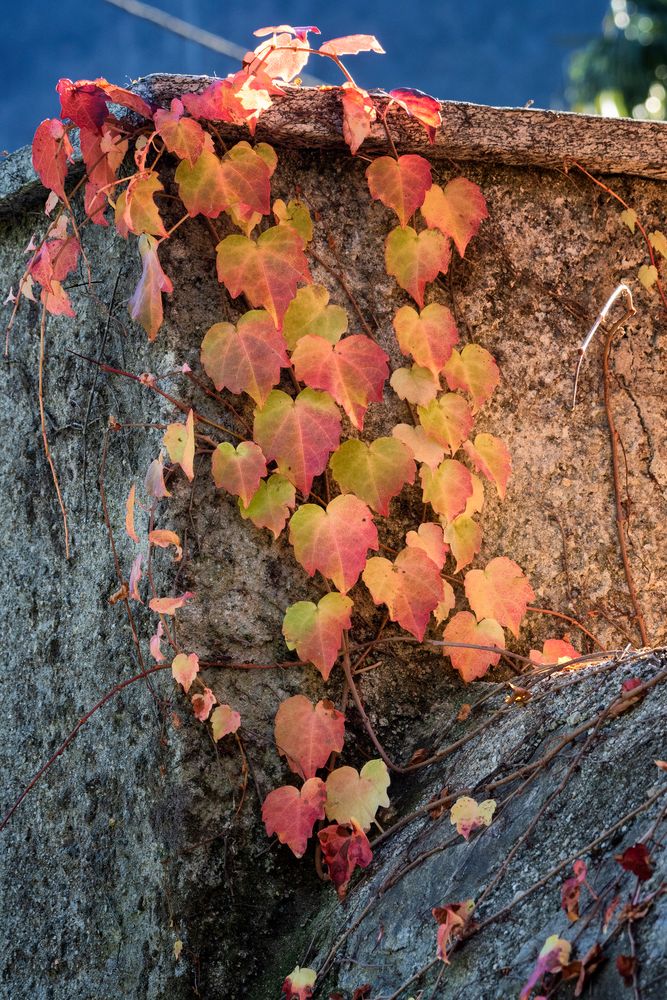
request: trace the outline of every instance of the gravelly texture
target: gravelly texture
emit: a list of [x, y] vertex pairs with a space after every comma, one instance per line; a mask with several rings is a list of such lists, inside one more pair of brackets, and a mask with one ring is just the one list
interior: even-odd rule
[[[341, 682], [335, 671], [326, 688], [313, 670], [211, 671], [205, 676], [219, 697], [240, 709], [250, 773], [241, 806], [242, 757], [233, 739], [216, 750], [164, 673], [153, 678], [158, 703], [140, 681], [98, 714], [23, 804], [3, 834], [3, 967], [0, 996], [15, 998], [176, 998], [277, 998], [283, 976], [307, 956], [314, 962], [408, 853], [436, 844], [449, 823], [411, 825], [384, 849], [342, 908], [316, 877], [310, 859], [299, 862], [265, 839], [257, 799], [286, 778], [271, 742], [271, 720], [282, 697], [297, 692], [340, 699]], [[78, 319], [49, 322], [45, 389], [48, 431], [70, 516], [74, 558], [64, 562], [61, 522], [41, 444], [37, 398], [38, 312], [23, 307], [14, 329], [0, 404], [4, 433], [0, 511], [6, 567], [1, 586], [5, 644], [1, 683], [6, 736], [2, 743], [3, 803], [10, 803], [83, 712], [114, 684], [139, 669], [122, 606], [106, 603], [117, 586], [96, 488], [103, 432], [110, 413], [125, 422], [160, 423], [176, 418], [156, 397], [125, 379], [99, 375], [83, 437], [95, 369], [68, 349], [135, 372], [167, 373], [187, 361], [195, 369], [201, 337], [212, 323], [235, 314], [215, 279], [209, 232], [197, 219], [181, 227], [162, 257], [177, 286], [158, 340], [152, 347], [128, 320], [125, 305], [139, 274], [134, 249], [104, 230], [85, 234], [96, 285], [73, 290]], [[478, 424], [509, 441], [515, 471], [503, 506], [487, 491], [483, 559], [509, 554], [528, 572], [541, 605], [581, 616], [614, 648], [627, 642], [601, 612], [631, 629], [613, 522], [608, 439], [601, 402], [600, 343], [587, 358], [577, 412], [567, 410], [577, 347], [600, 306], [619, 280], [633, 280], [644, 251], [603, 196], [577, 176], [479, 164], [464, 171], [483, 186], [491, 214], [468, 256], [430, 296], [456, 308], [463, 341], [474, 338], [499, 357], [504, 382]], [[198, 592], [181, 617], [178, 640], [204, 658], [274, 662], [287, 656], [279, 631], [286, 604], [318, 592], [297, 567], [284, 539], [273, 542], [239, 519], [232, 502], [213, 493], [203, 459], [193, 492], [178, 476], [159, 522], [186, 534], [188, 558], [176, 584]], [[434, 953], [430, 906], [477, 894], [567, 764], [558, 764], [511, 804], [483, 837], [439, 853], [387, 892], [338, 955], [363, 963], [336, 966], [330, 984], [344, 990], [371, 981], [375, 997], [386, 995]], [[614, 405], [628, 460], [632, 554], [653, 645], [665, 642], [667, 560], [666, 329], [657, 298], [638, 288], [636, 314], [615, 352]], [[656, 784], [665, 696], [662, 687], [604, 731], [561, 804], [555, 805], [493, 899], [498, 905], [640, 801]], [[401, 362], [390, 319], [405, 298], [383, 271], [382, 246], [390, 213], [367, 198], [362, 163], [335, 152], [281, 150], [274, 194], [290, 194], [297, 182], [323, 218], [315, 246], [332, 263], [325, 230], [335, 232], [341, 267], [358, 304], [395, 366]], [[461, 787], [508, 760], [523, 763], [612, 697], [625, 670], [649, 678], [657, 663], [651, 659], [523, 707], [434, 774], [395, 782], [389, 824], [445, 786]], [[362, 690], [372, 719], [391, 753], [404, 762], [417, 747], [440, 747], [475, 723], [454, 724], [457, 708], [488, 686], [464, 689], [438, 655], [404, 646], [381, 654], [381, 666], [362, 677]], [[554, 886], [456, 955], [440, 995], [514, 996], [546, 934], [566, 931]], [[43, 224], [22, 154], [3, 166], [0, 288], [17, 282], [29, 236]], [[137, 429], [111, 435], [106, 483], [124, 574], [135, 552], [122, 530], [124, 497], [159, 448], [159, 430]], [[665, 912], [659, 905], [637, 929], [644, 998], [664, 995], [647, 984], [664, 970]], [[667, 192], [661, 183], [617, 178], [613, 183], [653, 229], [667, 216]], [[373, 406], [366, 420], [369, 437], [407, 415], [388, 390], [385, 409]], [[225, 424], [229, 417], [179, 377], [164, 384]], [[521, 650], [559, 632], [546, 616], [532, 614], [522, 632]], [[373, 752], [353, 712], [346, 763], [359, 763]], [[359, 589], [354, 595], [363, 618], [354, 641], [371, 636], [381, 617]], [[625, 996], [611, 961], [594, 983], [592, 997]], [[415, 489], [392, 506], [401, 524], [421, 515]], [[156, 556], [157, 585], [166, 592], [175, 580], [168, 553]], [[329, 286], [334, 300], [354, 311], [331, 275], [314, 263], [313, 276]], [[607, 853], [591, 860], [597, 886], [616, 873]], [[623, 832], [616, 849], [647, 829], [650, 813]], [[144, 649], [151, 630], [151, 615], [136, 609]], [[385, 543], [397, 546], [400, 526], [382, 526]], [[178, 965], [171, 955], [177, 937], [185, 942]]]

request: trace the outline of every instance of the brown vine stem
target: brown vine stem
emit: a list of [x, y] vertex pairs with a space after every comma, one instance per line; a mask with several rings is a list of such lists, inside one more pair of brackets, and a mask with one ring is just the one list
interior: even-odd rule
[[612, 412], [610, 370], [610, 354], [614, 336], [632, 313], [627, 313], [609, 328], [605, 341], [603, 359], [604, 389], [604, 402], [611, 443], [613, 479], [617, 532], [625, 576], [643, 647], [649, 646], [648, 636], [629, 560], [625, 528], [627, 516], [622, 503], [619, 470], [618, 436]]
[[[586, 176], [595, 184], [622, 205], [625, 210], [630, 211], [632, 207], [612, 189], [589, 173], [583, 166], [576, 161], [572, 161], [572, 165], [582, 172]], [[651, 244], [647, 233], [641, 221], [637, 218], [635, 223], [645, 241], [651, 265], [657, 269], [653, 248]], [[667, 298], [661, 281], [659, 275], [657, 276], [656, 283], [663, 305], [667, 310]]]
[[563, 620], [576, 627], [592, 640], [591, 641], [601, 650], [605, 651], [604, 645], [580, 622], [576, 619], [563, 613], [551, 609], [532, 606], [527, 606], [527, 612], [536, 613], [552, 616]]
[[326, 261], [311, 247], [308, 247], [308, 252], [321, 266], [337, 280], [352, 305], [365, 332], [371, 339], [376, 340], [375, 334], [366, 320], [343, 275], [330, 264]]
[[45, 344], [46, 314], [46, 306], [43, 305], [41, 314], [38, 374], [38, 391], [41, 431], [45, 455], [50, 468], [53, 481], [62, 515], [65, 545], [65, 559], [70, 560], [69, 534], [67, 512], [61, 491], [57, 474], [50, 450], [47, 436], [45, 414], [43, 387]]

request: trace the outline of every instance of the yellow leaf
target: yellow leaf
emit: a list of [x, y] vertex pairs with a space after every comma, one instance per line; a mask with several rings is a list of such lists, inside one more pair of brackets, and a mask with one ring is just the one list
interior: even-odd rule
[[657, 280], [658, 276], [657, 268], [652, 265], [642, 265], [638, 272], [638, 279], [646, 289], [651, 289]]
[[634, 233], [637, 220], [637, 213], [632, 208], [624, 210], [620, 215], [620, 218], [628, 227], [632, 233]]
[[661, 231], [655, 231], [649, 234], [649, 241], [654, 249], [660, 253], [663, 258], [667, 259], [667, 239]]

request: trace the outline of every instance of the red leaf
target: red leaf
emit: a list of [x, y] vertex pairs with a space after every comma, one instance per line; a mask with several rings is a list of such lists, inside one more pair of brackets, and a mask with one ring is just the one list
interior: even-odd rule
[[363, 575], [363, 579], [376, 605], [383, 604], [387, 606], [390, 618], [421, 641], [428, 625], [431, 613], [436, 609], [443, 596], [442, 582], [438, 566], [420, 548], [408, 547], [400, 552], [393, 563], [382, 557], [374, 557], [368, 560]]
[[256, 242], [244, 236], [232, 235], [225, 238], [217, 245], [217, 270], [219, 282], [224, 283], [233, 298], [244, 292], [253, 306], [263, 306], [272, 317], [276, 326], [280, 327], [286, 309], [294, 297], [298, 283], [310, 283], [311, 277], [303, 250], [303, 244], [300, 236], [293, 227], [279, 225], [263, 232]]
[[255, 411], [254, 432], [253, 437], [262, 450], [268, 461], [275, 460], [278, 465], [278, 471], [288, 479], [306, 496], [310, 493], [313, 478], [324, 470], [331, 452], [337, 447], [340, 437], [340, 413], [334, 402], [328, 394], [305, 388], [294, 400], [281, 390], [272, 390], [263, 406]]
[[[458, 671], [465, 682], [469, 682], [485, 675], [490, 667], [498, 664], [501, 652], [505, 647], [505, 643], [503, 631], [498, 622], [491, 618], [477, 622], [474, 615], [469, 612], [458, 612], [448, 623], [444, 631], [443, 638], [445, 642], [443, 653], [450, 658], [453, 667]], [[488, 651], [449, 646], [447, 642], [499, 647], [498, 654]]]
[[448, 360], [459, 337], [454, 317], [449, 309], [439, 303], [430, 303], [418, 313], [413, 307], [406, 305], [399, 309], [393, 321], [394, 327], [400, 348], [403, 354], [412, 356], [417, 366], [428, 369], [436, 380]]
[[444, 540], [443, 529], [441, 525], [430, 522], [423, 522], [416, 531], [412, 530], [406, 534], [406, 546], [414, 548], [418, 548], [424, 551], [431, 560], [441, 571], [444, 565], [449, 547]]
[[575, 861], [573, 866], [574, 872], [574, 876], [564, 881], [561, 887], [561, 907], [566, 913], [569, 921], [576, 922], [579, 918], [579, 906], [581, 887], [585, 882], [587, 873], [587, 869], [585, 863], [581, 861]]
[[193, 167], [204, 149], [205, 133], [199, 124], [191, 118], [183, 118], [184, 108], [183, 104], [177, 97], [171, 100], [170, 110], [159, 109], [155, 112], [154, 119], [156, 130], [161, 137], [168, 151], [175, 154], [182, 160], [188, 160]]
[[290, 541], [294, 548], [294, 556], [311, 577], [318, 570], [326, 577], [332, 580], [339, 591], [346, 593], [356, 582], [365, 565], [368, 549], [378, 550], [378, 535], [369, 508], [353, 494], [345, 494], [334, 498], [325, 509], [315, 504], [303, 504], [293, 515], [290, 522]]
[[282, 631], [289, 649], [296, 650], [301, 660], [310, 660], [322, 675], [323, 679], [327, 680], [341, 648], [343, 632], [351, 627], [352, 599], [335, 591], [324, 595], [316, 605], [309, 601], [300, 601], [288, 607], [284, 618]]
[[617, 956], [616, 961], [617, 970], [622, 979], [626, 987], [632, 987], [635, 982], [637, 967], [637, 961], [635, 956], [622, 954]]
[[149, 340], [154, 340], [163, 320], [162, 292], [172, 293], [173, 289], [172, 283], [161, 268], [157, 253], [157, 242], [152, 235], [140, 235], [139, 240], [139, 250], [142, 261], [142, 276], [128, 304], [131, 318], [140, 323], [148, 335]]
[[63, 124], [57, 119], [49, 119], [41, 122], [34, 135], [32, 146], [32, 160], [34, 168], [42, 183], [46, 188], [55, 192], [60, 199], [65, 199], [65, 181], [67, 173], [67, 163], [72, 160], [73, 152], [72, 146]]
[[366, 834], [353, 819], [350, 824], [340, 825], [334, 824], [321, 830], [318, 835], [324, 861], [327, 865], [329, 876], [341, 900], [345, 898], [350, 879], [356, 867], [366, 868], [372, 860], [372, 852]]
[[291, 770], [305, 779], [313, 778], [317, 769], [325, 766], [332, 752], [338, 752], [343, 749], [345, 719], [344, 714], [336, 710], [330, 701], [320, 701], [314, 706], [304, 695], [297, 695], [287, 699], [280, 704], [275, 719], [275, 740], [279, 753], [285, 757]]
[[508, 627], [517, 638], [522, 619], [525, 615], [527, 606], [535, 597], [532, 587], [520, 567], [508, 557], [498, 557], [491, 560], [484, 569], [469, 570], [465, 577], [465, 592], [469, 603], [478, 618], [494, 618], [500, 625]]
[[362, 430], [365, 411], [371, 401], [382, 401], [383, 387], [388, 374], [388, 355], [367, 336], [357, 335], [346, 337], [335, 346], [320, 336], [307, 335], [299, 340], [292, 356], [296, 377], [313, 388], [327, 390], [338, 404], [342, 406], [355, 427]]
[[365, 171], [372, 198], [379, 200], [386, 206], [396, 212], [401, 225], [405, 226], [412, 215], [422, 205], [426, 193], [432, 184], [430, 163], [424, 158], [418, 155], [406, 154], [395, 159], [389, 156], [376, 158]]
[[581, 653], [574, 648], [568, 641], [555, 639], [548, 639], [544, 642], [542, 652], [531, 649], [529, 655], [530, 659], [537, 664], [557, 664], [581, 657]]
[[297, 858], [301, 858], [305, 852], [315, 822], [325, 818], [324, 804], [326, 799], [326, 790], [324, 782], [319, 777], [312, 777], [306, 781], [300, 790], [292, 786], [282, 786], [269, 793], [262, 806], [262, 817], [268, 837], [275, 833], [282, 844], [286, 844]]
[[208, 718], [214, 705], [216, 704], [216, 698], [210, 688], [205, 687], [203, 694], [199, 693], [192, 696], [191, 702], [195, 716], [200, 721], [205, 722]]
[[201, 352], [202, 365], [218, 391], [226, 387], [235, 394], [245, 391], [262, 407], [272, 388], [280, 380], [280, 367], [289, 367], [290, 363], [286, 353], [283, 337], [278, 331], [271, 316], [265, 310], [251, 310], [241, 316], [236, 326], [227, 322], [217, 323], [209, 329], [202, 343]]
[[420, 472], [423, 489], [423, 498], [425, 503], [430, 503], [436, 513], [441, 515], [448, 524], [464, 511], [468, 500], [473, 495], [473, 488], [472, 477], [468, 469], [455, 459], [444, 459], [434, 471], [428, 465], [422, 465]]
[[342, 87], [343, 133], [344, 138], [350, 149], [351, 153], [355, 155], [360, 146], [370, 133], [372, 124], [377, 118], [375, 106], [367, 91], [346, 82]]
[[474, 900], [468, 900], [462, 903], [452, 904], [432, 909], [432, 914], [438, 924], [437, 941], [437, 957], [448, 965], [447, 947], [454, 940], [459, 939], [474, 910]]
[[633, 874], [641, 881], [646, 881], [650, 879], [653, 873], [653, 863], [649, 852], [646, 846], [642, 843], [636, 843], [624, 851], [623, 854], [615, 856], [615, 860], [627, 871], [629, 871]]
[[360, 52], [367, 52], [371, 51], [380, 54], [385, 54], [385, 50], [381, 46], [376, 37], [371, 35], [357, 34], [337, 38], [324, 42], [319, 49], [320, 52], [338, 56], [345, 55], [354, 55]]
[[78, 127], [101, 134], [103, 124], [108, 114], [106, 94], [94, 81], [82, 81], [74, 82], [67, 78], [59, 79], [56, 89], [61, 101], [61, 117], [70, 119]]
[[285, 994], [284, 1000], [310, 1000], [313, 994], [313, 989], [316, 979], [316, 971], [308, 968], [302, 968], [297, 965], [286, 979], [282, 987], [281, 994]]
[[407, 88], [400, 88], [389, 91], [389, 96], [404, 110], [410, 115], [415, 117], [426, 129], [430, 142], [434, 142], [436, 129], [441, 125], [442, 121], [439, 102], [420, 90]]

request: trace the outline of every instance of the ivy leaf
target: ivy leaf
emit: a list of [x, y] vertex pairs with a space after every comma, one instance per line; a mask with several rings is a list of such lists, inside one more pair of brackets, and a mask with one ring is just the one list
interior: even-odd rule
[[506, 557], [498, 557], [491, 560], [483, 570], [469, 570], [465, 577], [465, 593], [471, 607], [478, 619], [493, 618], [501, 625], [508, 627], [513, 634], [518, 638], [519, 627], [526, 612], [527, 606], [535, 597], [532, 587], [519, 566], [512, 560]]
[[380, 758], [367, 761], [359, 773], [354, 767], [346, 766], [333, 770], [329, 775], [326, 782], [326, 802], [325, 806], [327, 818], [341, 824], [356, 822], [365, 830], [369, 829], [380, 806], [389, 807], [389, 799], [387, 795], [390, 779], [386, 764]]
[[475, 555], [480, 551], [482, 539], [482, 527], [464, 512], [445, 525], [444, 536], [456, 561], [455, 574], [471, 563]]
[[163, 437], [163, 443], [166, 448], [171, 461], [180, 465], [187, 478], [192, 481], [194, 477], [193, 465], [195, 452], [194, 417], [193, 410], [190, 408], [185, 424], [179, 423], [173, 423], [169, 425]]
[[84, 129], [80, 131], [80, 145], [88, 179], [85, 190], [85, 211], [96, 223], [106, 225], [103, 213], [108, 201], [108, 190], [99, 190], [109, 188], [114, 182], [128, 149], [128, 141], [110, 127], [104, 126], [101, 136]]
[[376, 120], [377, 114], [374, 103], [368, 92], [346, 81], [341, 87], [343, 118], [343, 136], [353, 156], [370, 133], [372, 123]]
[[160, 620], [157, 625], [155, 634], [151, 638], [149, 644], [150, 653], [157, 663], [162, 663], [165, 659], [161, 647], [161, 641], [164, 635], [164, 629], [162, 621]]
[[362, 34], [355, 34], [341, 37], [324, 42], [319, 49], [320, 52], [339, 56], [344, 55], [355, 55], [361, 52], [374, 52], [378, 54], [386, 54], [384, 50], [375, 36]]
[[286, 353], [284, 339], [277, 329], [271, 316], [264, 310], [251, 310], [240, 317], [236, 326], [227, 322], [216, 323], [207, 332], [201, 346], [201, 364], [219, 391], [225, 387], [235, 394], [246, 391], [260, 406], [264, 404], [272, 388], [280, 380], [280, 367], [289, 367], [290, 363]]
[[316, 971], [309, 968], [302, 968], [297, 965], [286, 979], [282, 987], [281, 994], [285, 994], [285, 1000], [311, 1000], [316, 979]]
[[377, 531], [368, 506], [352, 494], [337, 496], [324, 509], [314, 504], [303, 504], [293, 515], [290, 522], [290, 541], [294, 548], [294, 556], [311, 577], [318, 570], [327, 578], [332, 580], [338, 590], [345, 594], [355, 584], [366, 563], [367, 549], [378, 550]]
[[637, 877], [640, 882], [647, 881], [652, 877], [654, 866], [648, 849], [645, 844], [640, 842], [628, 847], [621, 855], [615, 855], [615, 859], [623, 869], [630, 872]]
[[180, 684], [186, 694], [188, 693], [192, 684], [200, 669], [198, 656], [194, 653], [188, 654], [179, 653], [172, 661], [172, 675], [175, 681]]
[[442, 597], [440, 570], [420, 548], [408, 547], [400, 552], [393, 563], [383, 557], [374, 557], [368, 560], [363, 575], [363, 579], [376, 605], [383, 604], [387, 606], [390, 618], [421, 641], [432, 613], [438, 605]]
[[395, 277], [400, 287], [409, 292], [422, 310], [424, 289], [427, 283], [435, 279], [440, 272], [447, 273], [451, 255], [449, 243], [440, 233], [433, 230], [424, 230], [418, 234], [412, 227], [399, 227], [390, 232], [385, 243], [385, 261], [387, 273]]
[[467, 456], [477, 470], [486, 478], [495, 484], [499, 497], [504, 499], [512, 467], [509, 449], [500, 438], [483, 432], [475, 437], [474, 444], [469, 441], [465, 442], [463, 447]]
[[464, 257], [466, 248], [471, 238], [476, 235], [482, 221], [489, 216], [484, 197], [478, 185], [461, 176], [449, 182], [444, 189], [434, 183], [427, 193], [420, 211], [430, 229], [437, 228], [443, 234], [452, 238], [461, 257]]
[[205, 133], [199, 124], [191, 118], [183, 118], [184, 108], [183, 104], [177, 97], [171, 100], [170, 110], [162, 109], [156, 110], [154, 117], [155, 129], [162, 139], [168, 151], [176, 155], [182, 160], [186, 160], [193, 166], [203, 151], [205, 138]]
[[140, 541], [136, 533], [135, 527], [134, 514], [136, 487], [133, 482], [130, 488], [126, 503], [125, 529], [127, 534], [136, 544]]
[[452, 904], [432, 909], [432, 915], [438, 924], [437, 939], [437, 957], [447, 964], [449, 964], [447, 949], [451, 942], [461, 937], [462, 933], [474, 910], [475, 906], [473, 899], [469, 899], [462, 903]]
[[400, 308], [396, 314], [393, 323], [400, 348], [403, 354], [412, 356], [417, 365], [429, 370], [435, 382], [439, 383], [439, 375], [459, 338], [454, 318], [450, 310], [439, 303], [431, 303], [418, 313], [413, 307], [407, 305]]
[[566, 913], [567, 917], [570, 922], [576, 922], [579, 918], [579, 907], [581, 887], [586, 881], [587, 871], [586, 864], [582, 861], [578, 860], [573, 863], [574, 876], [564, 881], [561, 887], [561, 907]]
[[128, 304], [130, 316], [141, 325], [146, 332], [150, 341], [155, 339], [163, 320], [162, 292], [173, 293], [172, 282], [163, 271], [158, 258], [157, 249], [157, 241], [151, 235], [141, 235], [139, 239], [139, 248], [142, 264], [142, 274], [138, 284]]
[[241, 718], [239, 713], [231, 708], [228, 704], [222, 704], [217, 706], [213, 711], [210, 718], [213, 739], [217, 742], [225, 736], [236, 732], [240, 726], [241, 722]]
[[58, 81], [56, 90], [60, 98], [61, 106], [61, 118], [67, 118], [80, 128], [89, 130], [100, 134], [108, 112], [105, 92], [93, 81], [80, 81], [74, 82], [67, 78], [63, 78]]
[[252, 134], [259, 115], [272, 105], [272, 95], [285, 93], [273, 83], [267, 74], [260, 71], [251, 75], [245, 69], [225, 79], [215, 81], [200, 94], [184, 94], [182, 98], [184, 105], [193, 117], [213, 121], [224, 121], [239, 125], [247, 124]]
[[174, 615], [176, 611], [184, 606], [186, 602], [196, 596], [191, 592], [187, 592], [175, 597], [154, 598], [149, 601], [149, 608], [153, 611], [159, 614], [170, 615]]
[[228, 206], [240, 206], [244, 209], [266, 215], [270, 213], [270, 179], [274, 171], [277, 159], [272, 148], [266, 144], [260, 144], [262, 149], [254, 148], [245, 140], [234, 145], [224, 156], [221, 164], [222, 184]]
[[620, 220], [625, 223], [634, 235], [636, 225], [638, 218], [636, 211], [633, 209], [626, 209], [620, 213]]
[[540, 952], [535, 966], [528, 980], [521, 990], [518, 1000], [529, 1000], [532, 990], [545, 973], [556, 973], [569, 962], [571, 947], [570, 943], [556, 935], [551, 935], [546, 940]]
[[388, 355], [366, 335], [355, 335], [347, 337], [334, 346], [322, 337], [305, 335], [297, 344], [292, 356], [296, 377], [313, 388], [327, 390], [338, 404], [342, 406], [354, 426], [362, 430], [365, 412], [370, 401], [382, 401], [384, 383], [388, 374]]
[[544, 642], [542, 652], [534, 649], [530, 650], [529, 656], [532, 661], [538, 665], [547, 664], [559, 664], [563, 662], [568, 662], [583, 655], [577, 650], [567, 641], [563, 639], [548, 639]]
[[661, 231], [654, 231], [649, 234], [649, 241], [652, 247], [665, 259], [667, 259], [667, 239]]
[[138, 553], [132, 564], [128, 585], [129, 589], [129, 596], [133, 599], [143, 604], [138, 588], [142, 575], [141, 569], [142, 563], [142, 555]]
[[292, 786], [283, 786], [272, 791], [268, 794], [262, 806], [262, 817], [268, 837], [275, 833], [282, 844], [286, 844], [297, 858], [301, 858], [305, 852], [316, 821], [324, 819], [325, 813], [326, 788], [323, 781], [316, 776], [307, 780], [300, 790]]
[[413, 426], [406, 424], [398, 424], [392, 430], [392, 435], [408, 447], [416, 462], [426, 464], [433, 470], [442, 462], [445, 453], [443, 448], [429, 437], [421, 426]]
[[163, 455], [161, 451], [159, 457], [151, 462], [145, 478], [145, 488], [147, 493], [157, 499], [171, 496], [171, 493], [167, 490], [164, 479]]
[[437, 395], [440, 389], [439, 377], [433, 375], [428, 368], [413, 365], [410, 369], [402, 367], [395, 370], [391, 375], [390, 384], [400, 399], [405, 400], [412, 404], [427, 406]]
[[642, 265], [638, 271], [638, 279], [647, 290], [650, 290], [657, 281], [659, 276], [657, 268], [653, 265]]
[[422, 465], [420, 474], [423, 490], [423, 498], [425, 503], [430, 503], [436, 513], [442, 516], [448, 523], [464, 511], [468, 499], [473, 493], [472, 477], [468, 469], [456, 460], [446, 459], [433, 471], [428, 465]]
[[351, 614], [353, 603], [351, 599], [339, 593], [332, 592], [324, 595], [316, 605], [309, 601], [301, 601], [289, 606], [284, 618], [282, 631], [289, 649], [296, 650], [300, 660], [310, 660], [322, 675], [323, 679], [327, 681], [341, 647], [343, 631], [351, 627]]
[[281, 390], [273, 390], [262, 407], [255, 410], [254, 431], [253, 436], [268, 461], [275, 460], [278, 465], [278, 471], [293, 483], [305, 496], [309, 494], [314, 476], [324, 471], [330, 454], [338, 445], [340, 438], [340, 412], [329, 395], [306, 387], [294, 400]]
[[443, 369], [450, 390], [461, 390], [468, 393], [472, 400], [472, 413], [477, 413], [493, 393], [500, 381], [500, 373], [494, 358], [487, 350], [477, 344], [467, 344], [461, 353], [453, 350]]
[[488, 827], [491, 823], [497, 805], [494, 799], [486, 800], [478, 804], [474, 799], [467, 796], [460, 796], [451, 807], [450, 816], [450, 821], [456, 828], [458, 833], [468, 840], [470, 833], [483, 826]]
[[318, 836], [321, 846], [323, 859], [327, 866], [329, 876], [341, 901], [345, 898], [350, 880], [356, 867], [366, 868], [372, 860], [372, 852], [367, 837], [359, 824], [353, 820], [348, 824], [342, 825], [334, 824], [319, 831]]
[[405, 111], [411, 116], [415, 117], [426, 129], [430, 142], [434, 142], [436, 129], [440, 126], [442, 122], [439, 102], [435, 99], [420, 90], [408, 88], [398, 88], [389, 92], [389, 96]]
[[255, 59], [246, 59], [250, 71], [260, 68], [272, 79], [280, 79], [287, 84], [300, 74], [308, 61], [310, 46], [305, 33], [301, 36], [292, 37], [291, 33], [282, 32], [273, 35], [270, 40], [260, 43], [254, 50]]
[[208, 133], [204, 133], [204, 144], [201, 152], [193, 164], [187, 159], [182, 159], [177, 168], [174, 177], [178, 187], [178, 194], [189, 215], [194, 217], [200, 214], [207, 218], [217, 218], [228, 206], [227, 194], [224, 185], [221, 161], [215, 153], [212, 140]]
[[427, 407], [418, 407], [418, 414], [420, 423], [427, 435], [443, 447], [449, 454], [454, 455], [460, 446], [467, 438], [474, 424], [474, 418], [466, 401], [459, 394], [449, 392], [442, 395], [436, 400], [432, 401]]
[[297, 199], [290, 200], [287, 204], [281, 199], [276, 199], [273, 205], [274, 218], [279, 225], [288, 225], [296, 230], [305, 245], [312, 241], [313, 235], [313, 226], [311, 217], [307, 206]]
[[279, 753], [285, 757], [291, 770], [305, 779], [312, 778], [317, 770], [325, 766], [331, 753], [341, 751], [344, 743], [344, 715], [335, 709], [331, 701], [321, 700], [314, 706], [304, 695], [296, 695], [281, 702], [275, 718], [275, 740]]
[[323, 338], [331, 344], [336, 344], [348, 328], [348, 318], [345, 309], [337, 305], [329, 305], [329, 291], [323, 286], [315, 284], [300, 288], [289, 305], [284, 316], [282, 332], [290, 351], [296, 347], [300, 339], [308, 334]]
[[232, 235], [225, 238], [217, 245], [217, 271], [219, 281], [226, 286], [231, 296], [235, 298], [242, 293], [246, 294], [252, 306], [263, 306], [273, 318], [275, 325], [279, 327], [289, 303], [294, 297], [298, 282], [309, 283], [311, 279], [300, 236], [292, 227], [275, 226], [262, 233], [256, 242], [244, 236]]
[[205, 687], [203, 693], [198, 693], [192, 696], [191, 701], [195, 716], [199, 721], [204, 722], [208, 719], [212, 709], [216, 702], [215, 696], [210, 688]]
[[67, 163], [73, 159], [73, 149], [67, 133], [61, 121], [57, 119], [48, 119], [41, 122], [34, 135], [32, 146], [32, 160], [34, 168], [44, 187], [56, 193], [60, 199], [66, 200], [65, 183], [67, 173]]
[[375, 158], [366, 171], [366, 175], [371, 196], [396, 212], [401, 226], [405, 226], [413, 214], [422, 205], [426, 193], [432, 183], [430, 163], [423, 157], [411, 154], [394, 157], [386, 156]]
[[235, 448], [231, 443], [225, 442], [218, 445], [212, 456], [212, 474], [216, 487], [223, 489], [240, 498], [243, 505], [247, 508], [258, 490], [261, 481], [267, 470], [265, 458], [260, 448], [253, 442], [243, 441]]
[[408, 447], [395, 437], [380, 437], [368, 444], [357, 439], [350, 439], [344, 442], [331, 457], [330, 466], [335, 480], [343, 493], [353, 493], [383, 516], [388, 516], [390, 500], [399, 494], [406, 483], [413, 483], [415, 475], [415, 464]]
[[182, 548], [179, 535], [175, 532], [168, 530], [157, 529], [149, 532], [148, 539], [149, 543], [158, 547], [167, 548], [173, 545], [176, 551], [174, 557], [174, 561], [180, 561], [182, 557]]
[[116, 222], [121, 235], [126, 236], [129, 231], [137, 235], [148, 234], [155, 236], [166, 237], [167, 233], [154, 200], [155, 194], [164, 190], [157, 172], [151, 171], [144, 174], [138, 174], [131, 179], [126, 189], [116, 202]]
[[473, 488], [473, 493], [468, 500], [463, 514], [467, 517], [472, 517], [474, 514], [482, 511], [484, 504], [484, 488], [481, 479], [475, 474], [471, 472], [471, 477]]
[[450, 658], [452, 665], [460, 674], [463, 681], [469, 682], [485, 675], [491, 666], [496, 666], [500, 659], [500, 650], [505, 648], [504, 632], [498, 622], [491, 618], [485, 619], [478, 623], [474, 615], [464, 611], [456, 614], [448, 623], [444, 631], [443, 638], [445, 642], [468, 643], [476, 645], [493, 646], [499, 647], [498, 654], [488, 651], [444, 646], [444, 654]]
[[279, 474], [272, 474], [267, 481], [262, 481], [248, 504], [244, 505], [243, 500], [239, 498], [239, 510], [243, 519], [250, 519], [257, 528], [268, 528], [276, 539], [283, 529], [290, 510], [294, 508], [296, 500], [296, 492], [293, 484]]
[[416, 531], [412, 530], [406, 534], [406, 545], [411, 548], [421, 549], [441, 571], [443, 568], [449, 548], [444, 539], [442, 526], [431, 522], [423, 522]]
[[448, 618], [456, 603], [456, 599], [453, 588], [446, 580], [441, 579], [442, 591], [442, 595], [438, 604], [433, 613], [436, 622], [440, 624]]

